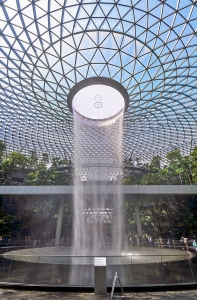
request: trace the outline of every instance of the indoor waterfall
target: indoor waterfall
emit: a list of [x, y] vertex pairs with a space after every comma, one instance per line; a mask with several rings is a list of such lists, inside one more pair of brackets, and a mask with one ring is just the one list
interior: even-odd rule
[[[122, 162], [122, 147], [123, 125], [123, 110], [112, 118], [105, 120], [94, 120], [86, 119], [73, 110], [74, 120], [75, 154], [75, 171], [74, 194], [74, 219], [73, 226], [74, 230], [73, 235], [74, 240], [73, 243], [75, 255], [99, 255], [104, 248], [106, 254], [109, 248], [110, 253], [120, 254], [123, 233], [122, 230], [122, 201], [121, 184]], [[105, 194], [109, 184], [115, 184], [119, 186], [117, 194]], [[87, 195], [85, 191], [88, 184], [90, 193]]]

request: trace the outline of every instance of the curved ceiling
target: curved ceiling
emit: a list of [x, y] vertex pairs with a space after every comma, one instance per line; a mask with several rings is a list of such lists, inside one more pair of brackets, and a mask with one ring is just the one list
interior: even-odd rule
[[153, 155], [159, 155], [164, 157], [166, 152], [178, 147], [184, 154], [188, 154], [192, 146], [197, 145], [197, 88], [197, 37], [197, 1], [193, 0], [61, 0], [0, 0], [0, 121], [0, 138], [6, 142], [7, 151], [18, 150], [26, 153], [30, 150], [35, 150], [40, 154], [47, 151], [51, 156], [57, 156], [70, 158], [73, 154], [73, 117], [67, 105], [67, 96], [71, 88], [77, 83], [86, 78], [101, 76], [114, 79], [126, 88], [130, 97], [129, 106], [124, 119], [124, 159], [131, 156], [139, 157], [144, 161], [150, 160]]

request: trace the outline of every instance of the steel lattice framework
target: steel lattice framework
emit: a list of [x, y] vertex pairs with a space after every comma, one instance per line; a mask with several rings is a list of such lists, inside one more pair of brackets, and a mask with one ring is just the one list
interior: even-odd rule
[[72, 157], [73, 153], [73, 117], [67, 106], [67, 96], [71, 88], [78, 82], [86, 78], [98, 76], [111, 78], [122, 84], [127, 90], [130, 96], [130, 103], [124, 118], [124, 159], [130, 156], [139, 157], [143, 160], [149, 160], [154, 155], [165, 156], [166, 152], [178, 147], [186, 155], [197, 142], [197, 100], [197, 68], [197, 1], [186, 0], [55, 0], [0, 0], [0, 138], [6, 142], [7, 151], [17, 150], [26, 153], [30, 150], [35, 150], [40, 154], [47, 151], [51, 156]]

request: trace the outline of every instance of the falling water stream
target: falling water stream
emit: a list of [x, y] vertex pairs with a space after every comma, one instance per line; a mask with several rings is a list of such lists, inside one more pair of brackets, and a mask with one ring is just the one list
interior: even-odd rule
[[[74, 208], [73, 239], [73, 253], [76, 255], [100, 255], [105, 251], [112, 254], [120, 254], [122, 239], [122, 200], [121, 185], [122, 161], [123, 109], [119, 114], [108, 120], [87, 120], [74, 111], [75, 156], [75, 171], [74, 194]], [[109, 184], [114, 184], [119, 187], [117, 194], [107, 194], [106, 190]], [[85, 192], [88, 185], [88, 193]]]

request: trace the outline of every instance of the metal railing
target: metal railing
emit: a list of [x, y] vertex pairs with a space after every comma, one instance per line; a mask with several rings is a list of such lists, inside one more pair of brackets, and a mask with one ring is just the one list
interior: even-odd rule
[[[5, 241], [0, 241], [0, 248], [3, 247], [11, 246], [20, 247], [39, 247], [54, 246], [54, 243], [55, 239], [51, 239], [45, 240], [37, 239], [25, 240], [24, 238], [19, 240], [17, 239], [8, 239]], [[160, 246], [161, 243], [164, 247], [175, 248], [184, 246], [183, 242], [180, 241], [182, 240], [169, 239], [171, 240], [166, 239], [162, 239], [162, 244], [159, 239], [153, 239], [150, 243], [147, 238], [143, 238], [145, 239], [139, 240], [139, 246], [148, 246], [155, 247]], [[67, 239], [64, 238], [61, 242], [61, 246], [71, 246], [72, 242], [71, 240]], [[136, 238], [132, 238], [132, 243], [129, 239], [125, 244], [126, 245], [138, 246], [138, 243]], [[188, 245], [192, 247], [192, 242], [188, 240]], [[106, 243], [109, 244], [111, 243]]]

